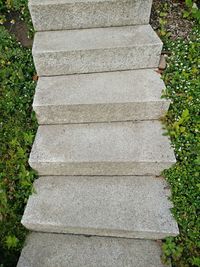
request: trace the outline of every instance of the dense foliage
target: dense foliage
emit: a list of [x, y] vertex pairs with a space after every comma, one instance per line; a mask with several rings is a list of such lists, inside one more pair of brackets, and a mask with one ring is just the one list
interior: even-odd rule
[[200, 266], [200, 241], [199, 237], [200, 229], [200, 163], [200, 29], [198, 28], [193, 32], [188, 40], [179, 39], [171, 42], [169, 38], [164, 40], [166, 49], [172, 53], [168, 60], [168, 67], [164, 74], [164, 80], [167, 86], [165, 96], [172, 100], [172, 104], [165, 120], [166, 126], [176, 153], [177, 163], [174, 167], [164, 172], [165, 176], [171, 185], [172, 193], [172, 198], [174, 205], [173, 213], [179, 225], [180, 232], [180, 236], [173, 238], [168, 238], [164, 246], [165, 257], [173, 257], [174, 266], [183, 267]]
[[15, 266], [18, 254], [22, 246], [24, 238], [26, 234], [25, 230], [20, 223], [26, 201], [32, 189], [32, 183], [35, 177], [34, 172], [28, 167], [28, 156], [33, 140], [36, 128], [36, 122], [31, 113], [31, 108], [35, 85], [32, 78], [34, 74], [34, 68], [32, 60], [31, 51], [24, 48], [13, 39], [2, 25], [0, 28], [0, 115], [0, 257], [2, 266]]
[[200, 11], [198, 7], [198, 5], [200, 5], [199, 1], [191, 0], [185, 0], [186, 7], [183, 13], [183, 18], [188, 18], [192, 17], [194, 19], [199, 23], [200, 23]]

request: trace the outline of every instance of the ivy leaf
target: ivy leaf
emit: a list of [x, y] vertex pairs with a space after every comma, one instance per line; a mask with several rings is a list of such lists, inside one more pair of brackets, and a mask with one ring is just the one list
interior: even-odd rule
[[191, 0], [185, 0], [186, 5], [191, 8], [193, 5], [193, 1]]
[[188, 18], [190, 14], [190, 12], [186, 11], [184, 11], [183, 14], [183, 18]]
[[15, 237], [17, 236], [12, 236], [10, 235], [6, 237], [6, 242], [5, 240], [6, 245], [8, 248], [9, 249], [17, 247], [19, 240]]
[[187, 122], [190, 118], [189, 110], [187, 109], [185, 109], [182, 113], [181, 120], [182, 118], [182, 123], [185, 122]]

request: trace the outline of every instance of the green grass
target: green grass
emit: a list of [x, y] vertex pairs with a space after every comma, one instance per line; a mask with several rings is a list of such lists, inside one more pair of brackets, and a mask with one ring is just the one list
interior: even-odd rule
[[200, 229], [200, 167], [200, 30], [198, 27], [191, 35], [188, 41], [180, 39], [172, 41], [168, 38], [164, 39], [165, 48], [172, 53], [168, 60], [168, 67], [164, 74], [163, 78], [167, 87], [165, 94], [166, 97], [171, 99], [172, 103], [169, 111], [165, 119], [165, 123], [174, 148], [177, 160], [177, 164], [172, 168], [164, 172], [164, 175], [170, 184], [172, 192], [172, 199], [174, 206], [173, 213], [179, 225], [180, 235], [175, 238], [168, 238], [163, 247], [165, 254], [165, 260], [172, 257], [174, 266], [179, 267], [183, 267], [200, 266], [200, 241], [199, 237]]
[[0, 266], [15, 266], [19, 254], [26, 234], [25, 230], [20, 223], [21, 217], [23, 213], [25, 204], [32, 189], [32, 185], [35, 175], [28, 165], [28, 157], [36, 130], [36, 121], [31, 112], [31, 108], [35, 85], [32, 78], [35, 72], [30, 49], [25, 49], [12, 38], [2, 25], [0, 28], [0, 115], [0, 260]]

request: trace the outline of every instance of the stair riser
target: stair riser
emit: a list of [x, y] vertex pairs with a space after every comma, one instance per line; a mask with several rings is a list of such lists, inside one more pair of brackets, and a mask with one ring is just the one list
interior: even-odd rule
[[142, 46], [138, 46], [121, 48], [106, 49], [92, 50], [77, 51], [71, 52], [62, 52], [34, 53], [33, 51], [33, 56], [37, 72], [39, 76], [49, 76], [71, 74], [86, 73], [101, 72], [134, 69], [153, 68], [157, 68], [159, 63], [162, 46], [161, 44], [150, 45], [146, 47], [144, 43]]
[[29, 159], [29, 163], [32, 168], [37, 171], [39, 175], [44, 175], [42, 176], [51, 175], [91, 175], [91, 176], [95, 175], [99, 176], [108, 175], [112, 176], [115, 175], [119, 176], [122, 175], [154, 175], [159, 176], [164, 169], [167, 169], [172, 166], [172, 163], [168, 163], [148, 162], [143, 163], [129, 162], [131, 163], [123, 162], [118, 162], [112, 163], [114, 162], [104, 163], [100, 162], [88, 163], [53, 163], [33, 162]]
[[57, 106], [32, 106], [36, 114], [39, 124], [55, 124], [78, 123], [101, 122], [133, 121], [142, 120], [153, 120], [158, 119], [165, 114], [169, 106], [169, 102], [160, 101], [160, 102], [142, 103], [106, 104], [87, 105]]
[[27, 224], [22, 222], [22, 223], [28, 230], [36, 232], [54, 233], [65, 234], [86, 235], [92, 236], [111, 237], [129, 238], [132, 239], [140, 239], [153, 240], [164, 239], [168, 237], [169, 235], [172, 236], [177, 236], [177, 233], [164, 233], [144, 232], [146, 231], [139, 233], [134, 232], [118, 231], [94, 229], [90, 229], [84, 228], [86, 229], [67, 228], [65, 227], [63, 228], [59, 226], [42, 225], [38, 224], [38, 225], [31, 224]]
[[94, 1], [84, 2], [86, 1], [79, 2], [77, 1], [60, 4], [55, 1], [47, 4], [41, 2], [36, 4], [30, 2], [29, 7], [32, 18], [33, 23], [36, 31], [60, 30], [67, 29], [73, 29], [86, 28], [101, 27], [118, 26], [140, 24], [148, 24], [149, 22], [150, 13], [152, 2], [152, 0], [122, 0], [112, 1], [106, 0], [108, 1]]

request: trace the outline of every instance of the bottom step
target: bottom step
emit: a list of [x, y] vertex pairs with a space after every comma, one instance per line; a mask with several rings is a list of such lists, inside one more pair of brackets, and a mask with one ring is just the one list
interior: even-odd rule
[[161, 261], [161, 250], [159, 245], [156, 241], [142, 240], [138, 240], [118, 238], [90, 237], [58, 234], [36, 233], [31, 233], [28, 238], [25, 246], [23, 250], [19, 261], [17, 267], [95, 267], [152, 267], [164, 267]]

